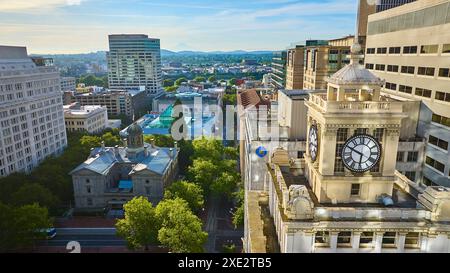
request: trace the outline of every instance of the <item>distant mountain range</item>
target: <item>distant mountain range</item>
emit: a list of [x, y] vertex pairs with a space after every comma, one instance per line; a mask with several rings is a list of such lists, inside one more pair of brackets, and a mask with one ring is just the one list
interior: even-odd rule
[[241, 50], [229, 51], [213, 51], [209, 52], [197, 51], [181, 51], [177, 52], [163, 49], [161, 49], [161, 55], [163, 56], [186, 55], [186, 56], [191, 55], [250, 55], [248, 54], [255, 55], [262, 55], [271, 54], [274, 52], [272, 51], [245, 51]]
[[[213, 51], [209, 52], [197, 51], [181, 51], [177, 52], [164, 49], [161, 49], [161, 54], [164, 58], [164, 56], [182, 56], [205, 55], [263, 55], [272, 54], [274, 51], [246, 51], [242, 50], [230, 51]], [[95, 58], [101, 58], [107, 55], [105, 51], [99, 51], [97, 52], [86, 53], [74, 54], [44, 54], [39, 56], [51, 57], [76, 58], [82, 57]], [[36, 53], [32, 55], [37, 55]]]

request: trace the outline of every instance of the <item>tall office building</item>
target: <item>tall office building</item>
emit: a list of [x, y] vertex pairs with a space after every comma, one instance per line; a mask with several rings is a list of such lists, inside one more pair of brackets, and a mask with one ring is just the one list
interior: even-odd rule
[[18, 47], [0, 46], [0, 173], [0, 177], [6, 176], [12, 173], [20, 171], [29, 172], [47, 157], [61, 153], [67, 144], [67, 139], [64, 121], [63, 105], [60, 89], [60, 79], [59, 72], [53, 66], [38, 66], [29, 58], [25, 47]]
[[450, 0], [428, 0], [426, 1], [419, 1], [369, 16], [367, 44], [366, 67], [387, 81], [382, 92], [393, 97], [405, 100], [416, 100], [422, 102], [419, 119], [417, 135], [427, 139], [422, 182], [427, 185], [437, 185], [450, 186], [450, 88]]
[[414, 2], [417, 0], [377, 0], [376, 7], [376, 12], [380, 12], [394, 8], [408, 3]]
[[357, 18], [357, 31], [360, 45], [365, 49], [367, 32], [368, 16], [378, 12], [381, 12], [390, 9], [412, 2], [417, 0], [378, 0], [374, 1], [366, 0], [359, 0]]
[[326, 79], [331, 75], [350, 62], [347, 57], [350, 52], [350, 47], [354, 41], [354, 35], [345, 37], [328, 41], [318, 40], [310, 40], [306, 42], [305, 54], [304, 77], [304, 84], [303, 88], [309, 90], [326, 89]]
[[286, 64], [287, 52], [285, 51], [279, 51], [273, 53], [272, 63], [271, 65], [272, 71], [271, 76], [271, 80], [270, 82], [272, 87], [276, 89], [283, 89], [285, 88], [286, 80]]
[[286, 89], [288, 90], [303, 89], [304, 67], [304, 62], [305, 50], [304, 46], [297, 46], [287, 51], [286, 72]]
[[109, 35], [109, 52], [107, 53], [108, 69], [108, 80], [110, 89], [115, 90], [124, 90], [135, 89], [145, 85], [147, 95], [151, 97], [156, 95], [162, 91], [162, 75], [161, 64], [160, 43], [160, 39], [149, 38], [147, 35], [123, 34], [121, 35]]

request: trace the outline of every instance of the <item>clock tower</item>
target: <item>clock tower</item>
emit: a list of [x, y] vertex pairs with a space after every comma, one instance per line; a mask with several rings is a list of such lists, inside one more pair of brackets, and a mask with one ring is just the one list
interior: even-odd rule
[[395, 179], [396, 157], [402, 119], [406, 117], [403, 112], [402, 102], [394, 101], [379, 94], [384, 82], [362, 66], [360, 62], [363, 56], [359, 55], [361, 48], [358, 43], [351, 47], [350, 64], [343, 68], [328, 79], [327, 93], [314, 93], [306, 103], [308, 110], [308, 142], [307, 146], [305, 174], [314, 193], [320, 203], [340, 204], [351, 203], [378, 203], [381, 197], [392, 196]]

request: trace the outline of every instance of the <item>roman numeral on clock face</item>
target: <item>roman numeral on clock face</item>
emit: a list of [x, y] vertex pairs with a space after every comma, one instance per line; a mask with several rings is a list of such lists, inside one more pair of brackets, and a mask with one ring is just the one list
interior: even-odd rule
[[374, 168], [378, 162], [381, 156], [381, 147], [379, 143], [372, 137], [368, 135], [356, 135], [349, 139], [343, 146], [342, 151], [341, 157], [346, 168], [354, 172], [365, 172], [370, 170]]

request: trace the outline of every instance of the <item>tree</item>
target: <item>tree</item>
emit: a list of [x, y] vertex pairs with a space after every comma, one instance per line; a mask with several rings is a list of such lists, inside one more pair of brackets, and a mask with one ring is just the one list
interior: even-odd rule
[[244, 204], [243, 204], [239, 206], [233, 215], [233, 223], [235, 227], [236, 228], [240, 227], [244, 225], [244, 216], [245, 212], [244, 208]]
[[237, 103], [237, 95], [235, 94], [224, 94], [222, 100], [222, 102], [224, 106], [229, 105], [236, 105]]
[[36, 204], [22, 206], [17, 208], [0, 203], [0, 252], [16, 251], [21, 248], [32, 246], [34, 244], [35, 240], [42, 239], [46, 236], [45, 232], [40, 231], [51, 227], [51, 221], [48, 215], [48, 210]]
[[21, 187], [18, 191], [13, 194], [13, 198], [15, 205], [30, 205], [36, 203], [44, 207], [51, 208], [55, 206], [58, 202], [56, 196], [51, 193], [48, 189], [41, 185], [36, 183], [26, 184]]
[[208, 82], [213, 83], [215, 83], [217, 80], [215, 76], [213, 76], [215, 75], [211, 76], [208, 78]]
[[102, 139], [105, 143], [105, 145], [109, 147], [113, 147], [117, 145], [120, 145], [121, 140], [119, 134], [115, 135], [111, 132], [108, 132], [102, 135]]
[[170, 87], [166, 87], [164, 88], [166, 92], [175, 92], [178, 88], [178, 86], [168, 86]]
[[170, 87], [174, 85], [174, 81], [171, 79], [165, 79], [163, 82], [163, 87]]
[[100, 147], [101, 145], [102, 140], [101, 138], [97, 136], [92, 136], [86, 135], [82, 137], [81, 136], [80, 143], [81, 145], [90, 149], [91, 148]]
[[205, 82], [206, 81], [205, 77], [199, 76], [198, 76], [194, 78], [194, 81], [198, 83]]
[[148, 143], [149, 143], [153, 140], [156, 146], [161, 147], [174, 147], [174, 141], [172, 137], [167, 135], [145, 135], [144, 137], [144, 141]]
[[179, 181], [172, 184], [165, 192], [164, 199], [173, 199], [180, 198], [186, 201], [189, 205], [192, 211], [196, 212], [203, 208], [204, 202], [203, 190], [199, 185], [185, 181]]
[[203, 159], [194, 159], [192, 166], [189, 167], [187, 177], [188, 175], [189, 180], [201, 186], [205, 193], [209, 193], [211, 183], [215, 180], [217, 175], [219, 171], [218, 168], [212, 161]]
[[157, 243], [158, 226], [156, 217], [155, 216], [155, 209], [151, 203], [144, 197], [136, 197], [124, 205], [125, 218], [117, 221], [116, 225], [117, 235], [126, 240], [129, 248], [136, 249], [143, 247], [147, 250], [149, 245]]
[[187, 82], [187, 79], [184, 77], [182, 77], [178, 79], [175, 81], [175, 86], [180, 86], [182, 83]]
[[234, 86], [234, 84], [235, 86], [237, 82], [236, 78], [232, 78], [228, 81], [228, 85]]
[[231, 198], [236, 188], [238, 182], [238, 178], [235, 174], [227, 172], [222, 172], [219, 177], [213, 181], [210, 187], [211, 187], [211, 192], [217, 196], [226, 196], [227, 198]]
[[207, 233], [202, 231], [202, 223], [200, 219], [192, 213], [186, 201], [180, 198], [165, 200], [159, 203], [155, 210], [157, 217], [160, 221], [161, 228], [158, 233], [158, 238], [161, 243], [175, 253], [199, 253], [203, 252], [203, 246], [207, 239]]

